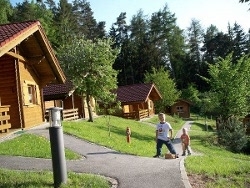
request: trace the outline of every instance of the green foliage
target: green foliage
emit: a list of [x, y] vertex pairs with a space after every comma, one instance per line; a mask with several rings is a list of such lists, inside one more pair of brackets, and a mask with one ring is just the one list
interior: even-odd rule
[[102, 40], [97, 40], [97, 42], [93, 42], [90, 40], [86, 40], [83, 38], [74, 38], [74, 40], [69, 44], [61, 46], [59, 52], [59, 58], [62, 66], [67, 76], [73, 83], [78, 89], [82, 93], [90, 92], [88, 93], [96, 98], [106, 99], [108, 94], [112, 89], [116, 89], [116, 78], [117, 72], [111, 68], [116, 56], [119, 50], [115, 49], [111, 49], [112, 42], [108, 39]]
[[207, 67], [206, 66], [204, 62], [202, 60], [202, 55], [200, 46], [202, 45], [204, 33], [203, 29], [201, 26], [200, 21], [196, 20], [197, 19], [192, 19], [190, 25], [187, 30], [187, 42], [188, 48], [186, 60], [185, 64], [183, 64], [185, 72], [184, 73], [184, 78], [185, 82], [192, 83], [193, 83], [198, 86], [200, 91], [205, 90], [206, 83], [196, 75], [207, 71], [202, 70]]
[[49, 40], [52, 44], [56, 43], [56, 42], [55, 33], [56, 35], [55, 28], [56, 28], [53, 22], [53, 18], [54, 16], [51, 10], [47, 9], [44, 3], [40, 2], [41, 3], [37, 3], [34, 1], [25, 1], [21, 3], [18, 3], [13, 9], [14, 13], [10, 17], [11, 22], [17, 22], [31, 20], [39, 20], [49, 39]]
[[145, 82], [150, 83], [154, 83], [159, 91], [162, 97], [162, 100], [158, 101], [156, 101], [155, 105], [158, 112], [162, 111], [164, 112], [166, 107], [169, 106], [173, 105], [174, 103], [179, 97], [181, 93], [176, 88], [176, 86], [174, 80], [170, 78], [169, 73], [168, 71], [164, 70], [164, 68], [157, 69], [153, 68], [152, 73], [147, 72], [145, 75]]
[[220, 58], [216, 64], [209, 64], [209, 74], [211, 78], [203, 78], [210, 84], [212, 93], [211, 102], [216, 104], [215, 113], [216, 111], [217, 116], [221, 116], [225, 119], [233, 115], [238, 116], [242, 115], [246, 115], [249, 109], [248, 101], [249, 95], [249, 91], [248, 86], [249, 88], [250, 74], [250, 58], [244, 56], [240, 59], [234, 65], [232, 62], [232, 55], [228, 55], [225, 59]]
[[218, 119], [218, 140], [220, 144], [224, 146], [230, 150], [234, 152], [239, 152], [246, 146], [247, 142], [246, 130], [245, 127], [242, 122], [241, 122], [235, 117], [230, 117], [228, 120]]
[[199, 111], [198, 111], [201, 115], [205, 116], [209, 115], [213, 115], [216, 116], [217, 114], [216, 115], [216, 110], [218, 102], [217, 98], [216, 97], [213, 92], [202, 92], [204, 93], [200, 93], [200, 100], [198, 104]]
[[228, 28], [228, 33], [229, 37], [231, 40], [231, 46], [232, 50], [230, 51], [232, 54], [232, 61], [233, 63], [237, 63], [238, 60], [244, 55], [248, 55], [249, 53], [248, 44], [250, 43], [246, 40], [250, 37], [246, 35], [244, 31], [239, 24], [235, 23], [234, 22], [233, 26], [229, 25]]
[[91, 96], [105, 104], [107, 104], [115, 101], [116, 95], [112, 91], [117, 88], [117, 72], [112, 67], [113, 64], [118, 53], [117, 49], [111, 49], [112, 41], [109, 39], [99, 39], [94, 42], [90, 40], [86, 40], [83, 38], [74, 38], [71, 43], [61, 46], [59, 50], [58, 57], [60, 61], [67, 78], [73, 82], [73, 84], [77, 89], [76, 91], [81, 95], [86, 95], [87, 101], [89, 101], [90, 96]]
[[[173, 78], [178, 89], [186, 88], [187, 84], [194, 83], [200, 92], [208, 91], [210, 89], [207, 84], [196, 75], [198, 74], [209, 78], [207, 62], [214, 64], [219, 57], [225, 58], [229, 53], [233, 53], [233, 61], [237, 60], [243, 55], [248, 54], [250, 50], [248, 33], [243, 32], [243, 29], [237, 24], [231, 25], [226, 33], [221, 32], [213, 25], [207, 29], [207, 32], [203, 36], [203, 29], [198, 21], [193, 19], [188, 30], [179, 28], [176, 22], [175, 14], [173, 14], [166, 4], [157, 11], [152, 13], [149, 17], [141, 10], [131, 18], [130, 23], [126, 22], [126, 12], [120, 14], [110, 30], [109, 35], [116, 43], [111, 46], [121, 48], [121, 51], [115, 61], [113, 68], [119, 72], [117, 77], [119, 85], [125, 85], [143, 82], [145, 73], [150, 71], [153, 67], [157, 69], [163, 66], [169, 70], [170, 77]], [[89, 2], [86, 0], [75, 0], [71, 1], [65, 0], [56, 1], [52, 0], [42, 1], [24, 1], [11, 7], [9, 1], [1, 0], [0, 3], [1, 10], [0, 15], [0, 22], [4, 23], [21, 21], [34, 19], [38, 19], [42, 24], [51, 43], [56, 51], [59, 46], [70, 43], [74, 37], [78, 36], [95, 41], [98, 38], [103, 38], [107, 37], [104, 21], [97, 22], [95, 18]]]
[[192, 102], [192, 106], [194, 110], [194, 111], [198, 111], [198, 107], [200, 103], [200, 101], [201, 101], [199, 97], [200, 95], [199, 91], [195, 86], [194, 84], [189, 84], [187, 88], [182, 90], [181, 93], [181, 98], [183, 99], [190, 100], [188, 101]]
[[115, 46], [121, 47], [121, 52], [118, 56], [114, 65], [114, 69], [119, 70], [118, 79], [119, 85], [125, 85], [144, 82], [145, 73], [151, 71], [152, 67], [158, 69], [162, 66], [169, 69], [171, 77], [180, 82], [182, 82], [181, 75], [184, 72], [182, 64], [183, 62], [181, 58], [185, 55], [184, 48], [184, 39], [183, 32], [176, 24], [176, 18], [174, 14], [170, 12], [166, 4], [163, 8], [156, 12], [148, 19], [146, 15], [144, 15], [143, 10], [139, 10], [131, 19], [130, 25], [126, 24], [126, 13], [121, 13], [112, 27], [109, 34], [115, 42]]
[[13, 10], [12, 8], [9, 0], [0, 0], [0, 5], [1, 9], [0, 14], [0, 24], [4, 24], [9, 22], [8, 19], [8, 17], [12, 15], [13, 14]]

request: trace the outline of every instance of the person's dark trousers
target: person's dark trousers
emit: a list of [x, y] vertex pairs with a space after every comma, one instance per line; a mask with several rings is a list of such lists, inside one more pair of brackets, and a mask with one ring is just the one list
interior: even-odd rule
[[166, 145], [171, 154], [176, 154], [176, 152], [171, 141], [171, 140], [166, 141], [159, 139], [157, 139], [157, 143], [156, 147], [157, 151], [157, 156], [160, 156], [162, 147], [163, 143], [164, 144]]

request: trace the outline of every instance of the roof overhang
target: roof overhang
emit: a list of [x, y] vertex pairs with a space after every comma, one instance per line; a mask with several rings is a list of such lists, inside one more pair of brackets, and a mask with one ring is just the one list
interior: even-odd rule
[[12, 57], [30, 66], [34, 71], [37, 75], [40, 81], [42, 86], [44, 86], [49, 83], [65, 83], [66, 78], [62, 70], [53, 50], [41, 26], [39, 21], [33, 21], [29, 26], [22, 30], [16, 33], [0, 44], [0, 56], [7, 55]]

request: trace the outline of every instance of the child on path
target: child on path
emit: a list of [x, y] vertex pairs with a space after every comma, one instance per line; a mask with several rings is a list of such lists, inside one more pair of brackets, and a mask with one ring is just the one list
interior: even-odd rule
[[158, 116], [160, 122], [156, 125], [156, 138], [155, 136], [156, 142], [156, 155], [153, 157], [156, 158], [160, 157], [161, 153], [162, 145], [165, 144], [168, 149], [172, 155], [173, 153], [177, 159], [178, 157], [178, 155], [175, 150], [171, 141], [171, 140], [173, 137], [173, 133], [171, 125], [167, 122], [165, 120], [165, 114], [163, 113], [159, 113]]
[[190, 146], [190, 136], [188, 135], [187, 128], [184, 128], [182, 129], [183, 133], [180, 138], [181, 138], [182, 144], [182, 149], [183, 151], [182, 156], [185, 156], [186, 154], [186, 149], [188, 153], [188, 155], [191, 155]]

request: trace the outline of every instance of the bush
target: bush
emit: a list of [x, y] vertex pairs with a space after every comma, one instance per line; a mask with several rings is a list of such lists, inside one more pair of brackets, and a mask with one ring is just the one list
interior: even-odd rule
[[223, 145], [224, 146], [228, 149], [234, 152], [241, 152], [244, 147], [246, 147], [247, 141], [247, 139], [245, 127], [241, 121], [234, 117], [231, 117], [226, 120], [219, 120], [217, 125], [218, 131], [218, 138], [219, 144]]

